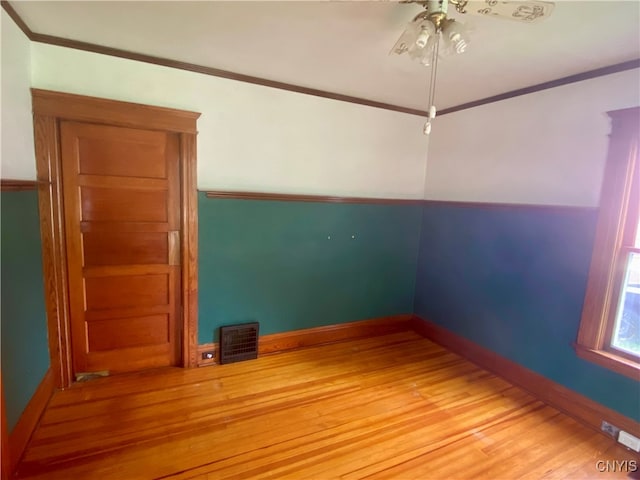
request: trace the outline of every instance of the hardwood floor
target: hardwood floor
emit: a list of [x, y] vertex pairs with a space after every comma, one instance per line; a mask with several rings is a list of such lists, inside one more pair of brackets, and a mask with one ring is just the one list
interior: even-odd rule
[[410, 331], [271, 355], [247, 362], [188, 370], [170, 368], [94, 380], [54, 394], [18, 469], [19, 478], [74, 479], [207, 479], [290, 478], [393, 479], [624, 478], [627, 472], [600, 473], [596, 461], [638, 461], [632, 453], [490, 373]]

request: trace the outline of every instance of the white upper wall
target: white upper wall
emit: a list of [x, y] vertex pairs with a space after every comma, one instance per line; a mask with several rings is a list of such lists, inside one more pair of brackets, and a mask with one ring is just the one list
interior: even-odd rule
[[426, 142], [421, 132], [423, 120], [416, 116], [244, 83], [155, 65], [49, 45], [34, 43], [32, 47], [32, 86], [39, 88], [202, 112], [198, 125], [198, 188], [206, 189], [378, 197], [421, 198], [423, 194]]
[[425, 198], [439, 200], [597, 206], [610, 128], [607, 111], [640, 105], [640, 71], [636, 69], [550, 89], [438, 117], [431, 136], [425, 189], [424, 174], [427, 141], [421, 132], [424, 119], [415, 116], [290, 92], [149, 64], [38, 43], [31, 44], [2, 11], [2, 176], [6, 178], [35, 179], [29, 86], [29, 69], [33, 87], [197, 111], [203, 113], [198, 123], [198, 187], [203, 189], [405, 198]]
[[598, 206], [604, 163], [606, 159], [610, 122], [606, 112], [640, 105], [640, 70], [635, 69], [509, 99], [439, 117], [434, 122], [427, 167], [426, 198], [440, 200], [590, 206]]
[[0, 177], [7, 179], [36, 180], [36, 175], [31, 107], [30, 78], [30, 41], [15, 24], [4, 10], [1, 8], [1, 95], [0, 99], [1, 107], [1, 144]]

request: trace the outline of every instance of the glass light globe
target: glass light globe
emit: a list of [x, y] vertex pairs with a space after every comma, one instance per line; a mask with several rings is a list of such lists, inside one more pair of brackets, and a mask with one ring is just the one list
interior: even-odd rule
[[445, 53], [450, 54], [458, 54], [463, 53], [467, 50], [469, 43], [468, 28], [463, 24], [452, 19], [447, 21], [442, 30], [445, 47]]
[[430, 65], [434, 45], [438, 34], [434, 25], [429, 19], [419, 16], [410, 22], [392, 49], [390, 54], [394, 53], [400, 55], [404, 53], [408, 53], [409, 57], [421, 63], [426, 66]]
[[434, 42], [434, 37], [436, 33], [434, 24], [428, 20], [423, 20], [419, 25], [418, 34], [415, 41], [416, 46], [421, 49], [426, 47]]

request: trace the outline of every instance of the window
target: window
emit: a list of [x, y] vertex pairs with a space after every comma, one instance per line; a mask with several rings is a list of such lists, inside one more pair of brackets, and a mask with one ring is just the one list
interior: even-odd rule
[[582, 317], [576, 347], [579, 356], [635, 379], [640, 379], [640, 169], [638, 165], [638, 156], [640, 129], [640, 107], [609, 112], [612, 122], [612, 130], [602, 186], [597, 228]]

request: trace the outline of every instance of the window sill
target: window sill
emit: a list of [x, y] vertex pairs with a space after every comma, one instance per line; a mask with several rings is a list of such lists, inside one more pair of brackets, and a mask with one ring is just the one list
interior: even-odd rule
[[574, 347], [578, 356], [583, 359], [592, 362], [633, 379], [640, 382], [640, 364], [628, 359], [610, 352], [592, 349], [578, 344], [574, 344]]

